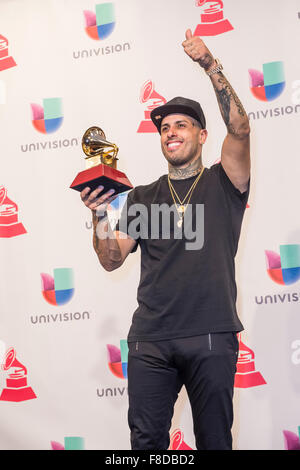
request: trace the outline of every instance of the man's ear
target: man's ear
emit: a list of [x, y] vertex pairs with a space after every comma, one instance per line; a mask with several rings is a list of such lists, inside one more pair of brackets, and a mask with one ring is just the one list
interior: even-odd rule
[[203, 145], [204, 144], [206, 140], [208, 135], [208, 131], [205, 129], [201, 129], [199, 133], [199, 143]]

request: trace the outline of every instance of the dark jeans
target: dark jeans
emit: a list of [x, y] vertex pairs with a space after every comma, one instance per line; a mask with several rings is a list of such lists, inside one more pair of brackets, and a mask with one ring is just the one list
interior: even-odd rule
[[232, 402], [238, 350], [238, 341], [235, 333], [215, 333], [185, 338], [179, 338], [165, 341], [129, 343], [128, 368], [128, 380], [129, 408], [128, 417], [131, 434], [131, 445], [134, 450], [166, 450], [169, 446], [169, 432], [175, 404], [179, 392], [184, 384], [190, 401], [192, 411], [197, 450], [232, 450], [232, 439], [231, 430], [233, 419], [233, 406]]

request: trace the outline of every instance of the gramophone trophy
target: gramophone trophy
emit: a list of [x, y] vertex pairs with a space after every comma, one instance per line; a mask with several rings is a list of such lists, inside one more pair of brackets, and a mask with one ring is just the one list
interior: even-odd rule
[[157, 128], [153, 123], [150, 116], [152, 110], [159, 106], [160, 106], [166, 103], [166, 99], [160, 95], [155, 91], [153, 82], [150, 79], [143, 84], [141, 91], [140, 99], [141, 103], [148, 103], [147, 109], [144, 112], [144, 120], [141, 122], [137, 131], [139, 133], [157, 133]]
[[84, 134], [82, 140], [82, 148], [86, 156], [86, 169], [80, 172], [69, 187], [81, 192], [86, 187], [90, 187], [92, 191], [101, 185], [104, 187], [103, 192], [104, 193], [111, 189], [115, 190], [114, 195], [127, 191], [134, 188], [124, 173], [116, 169], [118, 147], [114, 144], [107, 141], [103, 130], [98, 127], [90, 127]]
[[13, 237], [27, 233], [22, 223], [18, 221], [18, 205], [8, 198], [6, 189], [4, 186], [0, 186], [0, 238], [8, 238]]
[[0, 34], [0, 71], [2, 71], [15, 66], [17, 65], [12, 56], [9, 56], [8, 49], [8, 41], [5, 37]]
[[193, 35], [196, 36], [213, 36], [217, 35], [233, 30], [233, 26], [231, 24], [228, 19], [224, 18], [223, 11], [223, 2], [220, 0], [216, 0], [212, 1], [208, 0], [196, 0], [196, 6], [200, 7], [202, 12], [201, 15], [201, 24], [198, 24]]
[[239, 346], [239, 351], [237, 363], [236, 367], [237, 367], [234, 386], [237, 388], [248, 388], [266, 384], [266, 382], [260, 372], [255, 369], [255, 364], [254, 360], [255, 356], [253, 351], [241, 341], [241, 333], [238, 334]]
[[19, 402], [37, 398], [34, 392], [31, 387], [27, 383], [27, 371], [26, 367], [17, 360], [16, 356], [16, 352], [13, 347], [7, 350], [2, 367], [2, 369], [6, 371], [11, 370], [6, 379], [6, 387], [2, 391], [0, 398], [0, 401], [6, 401]]

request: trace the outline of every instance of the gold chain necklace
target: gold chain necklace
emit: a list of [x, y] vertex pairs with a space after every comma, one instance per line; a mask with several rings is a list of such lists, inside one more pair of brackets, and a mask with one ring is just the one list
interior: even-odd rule
[[[198, 176], [193, 183], [182, 201], [180, 199], [171, 182], [169, 175], [168, 176], [168, 182], [171, 195], [178, 214], [179, 218], [177, 225], [179, 228], [182, 226], [184, 214], [187, 207], [189, 203], [194, 190], [203, 173], [204, 169], [204, 167], [202, 167], [202, 169]], [[185, 202], [188, 197], [188, 201], [185, 205]], [[175, 197], [175, 195], [178, 201], [179, 202], [176, 202]]]

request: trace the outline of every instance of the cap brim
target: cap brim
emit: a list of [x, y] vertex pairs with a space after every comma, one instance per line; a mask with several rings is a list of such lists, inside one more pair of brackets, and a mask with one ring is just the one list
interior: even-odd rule
[[184, 114], [194, 118], [199, 122], [202, 128], [205, 128], [205, 123], [200, 121], [198, 115], [191, 107], [184, 105], [178, 104], [170, 105], [166, 104], [168, 105], [163, 105], [152, 110], [151, 114], [151, 118], [154, 124], [157, 128], [160, 134], [161, 123], [164, 118], [168, 115], [173, 114]]

